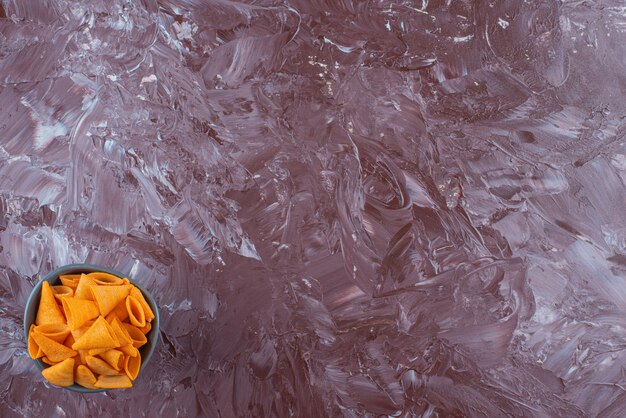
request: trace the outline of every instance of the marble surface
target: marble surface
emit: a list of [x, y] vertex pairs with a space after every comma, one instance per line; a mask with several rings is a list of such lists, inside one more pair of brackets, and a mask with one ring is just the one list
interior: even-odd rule
[[[0, 417], [382, 417], [621, 417], [626, 406], [626, 150], [626, 8], [622, 1], [418, 0], [262, 0], [245, 2], [225, 0], [1, 0], [0, 13]], [[94, 395], [82, 395], [48, 387], [27, 355], [21, 329], [24, 304], [34, 284], [51, 269], [77, 261], [104, 265], [129, 274], [156, 296], [162, 317], [161, 340], [152, 361], [133, 389]]]

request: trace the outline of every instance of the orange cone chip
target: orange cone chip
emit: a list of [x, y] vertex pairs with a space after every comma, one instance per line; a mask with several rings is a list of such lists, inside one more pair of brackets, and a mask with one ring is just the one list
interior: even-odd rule
[[109, 376], [105, 375], [99, 377], [95, 385], [96, 387], [101, 388], [128, 388], [132, 387], [132, 383], [129, 378], [125, 375], [121, 375]]
[[96, 349], [89, 349], [88, 351], [89, 355], [94, 356], [96, 356], [101, 354], [109, 350], [110, 349], [104, 348], [100, 348]]
[[127, 356], [134, 357], [135, 357], [139, 356], [139, 352], [137, 348], [136, 348], [131, 344], [117, 348]]
[[80, 358], [80, 363], [85, 365], [87, 364], [86, 359], [88, 355], [89, 357], [89, 350], [78, 350], [79, 356], [75, 357], [78, 358]]
[[41, 295], [40, 302], [35, 322], [36, 325], [50, 324], [65, 323], [65, 317], [62, 312], [57, 303], [48, 281], [43, 281], [41, 289]]
[[98, 389], [95, 385], [97, 379], [90, 369], [84, 365], [78, 365], [75, 370], [74, 377], [75, 383], [87, 388], [92, 389]]
[[76, 298], [81, 299], [93, 300], [93, 295], [91, 291], [91, 287], [97, 284], [90, 278], [87, 275], [83, 274], [80, 278], [79, 282], [74, 295]]
[[120, 351], [114, 349], [103, 352], [99, 356], [108, 363], [113, 368], [118, 371], [122, 370], [124, 366], [124, 354]]
[[63, 343], [63, 345], [64, 345], [71, 348], [72, 345], [75, 341], [74, 336], [70, 333]]
[[139, 328], [143, 328], [146, 324], [146, 320], [144, 314], [143, 308], [137, 299], [132, 296], [128, 296], [126, 299], [126, 306], [129, 316], [131, 324]]
[[[63, 342], [67, 339], [68, 335], [71, 336], [69, 333], [69, 329], [66, 324], [44, 324], [46, 325], [35, 326], [31, 326], [31, 332], [36, 332], [45, 336], [51, 339], [56, 342], [60, 343], [71, 349], [71, 346], [69, 347]], [[45, 363], [50, 364], [55, 364], [59, 362], [53, 362], [48, 359], [42, 359]], [[42, 356], [44, 355], [43, 351], [40, 348], [37, 355]], [[29, 341], [31, 338], [29, 335]]]
[[39, 347], [36, 341], [34, 340], [33, 335], [33, 331], [36, 325], [32, 324], [31, 325], [29, 330], [28, 339], [28, 351], [31, 358], [35, 359], [40, 358], [44, 356], [44, 354]]
[[53, 340], [54, 341], [62, 344], [70, 333], [69, 327], [64, 323], [57, 324], [46, 324], [37, 326], [32, 329], [32, 331], [43, 335]]
[[93, 320], [89, 320], [91, 321], [86, 322], [82, 327], [75, 330], [71, 330], [71, 334], [74, 338], [74, 342], [82, 336], [91, 326], [95, 321]]
[[132, 357], [126, 356], [124, 363], [124, 371], [131, 380], [135, 380], [138, 375], [140, 368], [141, 364], [141, 360], [140, 356]]
[[51, 288], [58, 303], [61, 303], [61, 299], [64, 297], [72, 297], [74, 293], [73, 289], [67, 286], [51, 286]]
[[51, 383], [58, 386], [70, 386], [74, 384], [74, 359], [68, 358], [57, 364], [43, 370], [42, 375]]
[[99, 316], [97, 320], [92, 325], [72, 346], [73, 350], [80, 349], [107, 348], [116, 348], [120, 346], [120, 344], [117, 339], [113, 330], [103, 317]]
[[103, 272], [94, 272], [86, 275], [91, 279], [97, 284], [101, 286], [123, 285], [127, 283], [121, 278], [114, 275]]
[[152, 321], [155, 317], [154, 313], [145, 299], [140, 289], [134, 286], [133, 285], [130, 295], [137, 299], [141, 305], [144, 311], [144, 314], [146, 321]]
[[142, 346], [147, 343], [147, 339], [145, 335], [136, 327], [130, 324], [122, 323], [122, 325], [126, 330], [129, 334], [133, 342], [134, 347], [138, 348]]
[[80, 278], [81, 274], [69, 274], [67, 275], [63, 275], [59, 276], [59, 277], [61, 281], [62, 285], [67, 286], [75, 290], [78, 285]]
[[45, 336], [34, 331], [32, 334], [33, 338], [41, 350], [45, 355], [51, 362], [60, 362], [70, 357], [77, 355], [77, 352]]
[[115, 375], [119, 373], [114, 369], [107, 363], [103, 360], [96, 357], [87, 355], [85, 358], [86, 363], [90, 370], [96, 374], [103, 375]]
[[120, 321], [121, 322], [127, 319], [128, 317], [128, 312], [126, 306], [125, 300], [124, 300], [115, 307], [106, 317], [108, 322], [112, 321], [113, 316], [117, 317]]
[[150, 322], [146, 322], [146, 325], [143, 327], [138, 329], [143, 332], [141, 333], [147, 334], [151, 329], [151, 324]]
[[45, 364], [52, 365], [50, 366], [60, 363], [58, 362], [54, 362], [50, 360], [46, 357], [42, 357], [41, 359]]
[[67, 323], [71, 330], [75, 330], [81, 327], [90, 320], [97, 318], [99, 314], [99, 311], [97, 305], [91, 301], [74, 297], [66, 297], [62, 299], [63, 308], [67, 319]]
[[81, 365], [85, 365], [86, 364], [83, 360], [83, 356], [82, 358], [79, 351], [79, 355], [78, 355], [72, 358], [75, 360], [75, 366]]
[[130, 285], [125, 285], [121, 286], [97, 286], [91, 287], [93, 297], [97, 304], [101, 315], [104, 316], [108, 315], [117, 305], [125, 300], [130, 293]]
[[110, 324], [115, 333], [116, 337], [120, 343], [120, 344], [125, 345], [132, 344], [133, 341], [127, 330], [123, 327], [121, 321], [116, 317], [114, 317]]

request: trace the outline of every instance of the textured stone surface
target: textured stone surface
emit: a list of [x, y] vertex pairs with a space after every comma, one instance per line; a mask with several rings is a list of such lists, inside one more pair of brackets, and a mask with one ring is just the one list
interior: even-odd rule
[[[0, 416], [291, 417], [466, 416], [473, 417], [622, 416], [626, 401], [626, 215], [626, 159], [624, 141], [626, 129], [626, 9], [621, 1], [401, 1], [301, 0], [240, 2], [224, 0], [121, 1], [2, 0], [0, 20]], [[74, 262], [89, 262], [124, 271], [148, 288], [160, 303], [163, 341], [134, 389], [87, 396], [47, 387], [27, 355], [21, 328], [24, 304], [34, 284], [51, 269]]]

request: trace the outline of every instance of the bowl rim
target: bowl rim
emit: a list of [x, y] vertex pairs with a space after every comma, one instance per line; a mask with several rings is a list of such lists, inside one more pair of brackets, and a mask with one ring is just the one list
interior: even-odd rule
[[[148, 334], [148, 340], [154, 341], [146, 356], [142, 360], [140, 369], [140, 373], [149, 362], [156, 347], [159, 337], [158, 333], [160, 326], [160, 317], [158, 307], [152, 295], [141, 285], [127, 275], [113, 269], [94, 264], [84, 263], [75, 263], [62, 266], [51, 271], [42, 277], [32, 290], [27, 300], [24, 310], [24, 334], [26, 343], [28, 344], [28, 336], [31, 323], [28, 323], [28, 312], [33, 304], [38, 304], [42, 285], [44, 281], [48, 281], [51, 285], [55, 285], [59, 280], [59, 276], [63, 274], [75, 274], [82, 271], [87, 273], [99, 271], [111, 274], [123, 278], [127, 278], [135, 286], [140, 290], [156, 316], [152, 322], [153, 327]], [[84, 393], [99, 393], [111, 390], [106, 388], [100, 389], [91, 389], [78, 385], [74, 384], [70, 386], [57, 386], [47, 382], [53, 386], [75, 392]], [[40, 371], [50, 366], [46, 365], [39, 359], [31, 359]]]

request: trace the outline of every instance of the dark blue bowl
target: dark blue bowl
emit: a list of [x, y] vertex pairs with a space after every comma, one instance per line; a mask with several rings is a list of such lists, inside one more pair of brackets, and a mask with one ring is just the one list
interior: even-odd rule
[[[25, 308], [24, 317], [24, 333], [27, 342], [30, 325], [34, 323], [39, 306], [42, 282], [47, 281], [52, 285], [61, 285], [59, 275], [72, 274], [88, 273], [100, 271], [108, 273], [123, 278], [128, 276], [108, 268], [90, 264], [71, 264], [59, 268], [46, 275], [33, 289], [29, 297]], [[131, 283], [140, 289], [155, 315], [155, 317], [151, 323], [152, 327], [150, 331], [147, 335], [147, 343], [139, 349], [142, 362], [140, 372], [146, 367], [155, 349], [159, 335], [160, 320], [158, 308], [152, 296], [140, 285], [128, 278]], [[110, 389], [90, 389], [77, 385], [62, 387], [74, 392], [89, 393], [103, 392]], [[35, 358], [34, 361], [40, 371], [50, 366]]]

